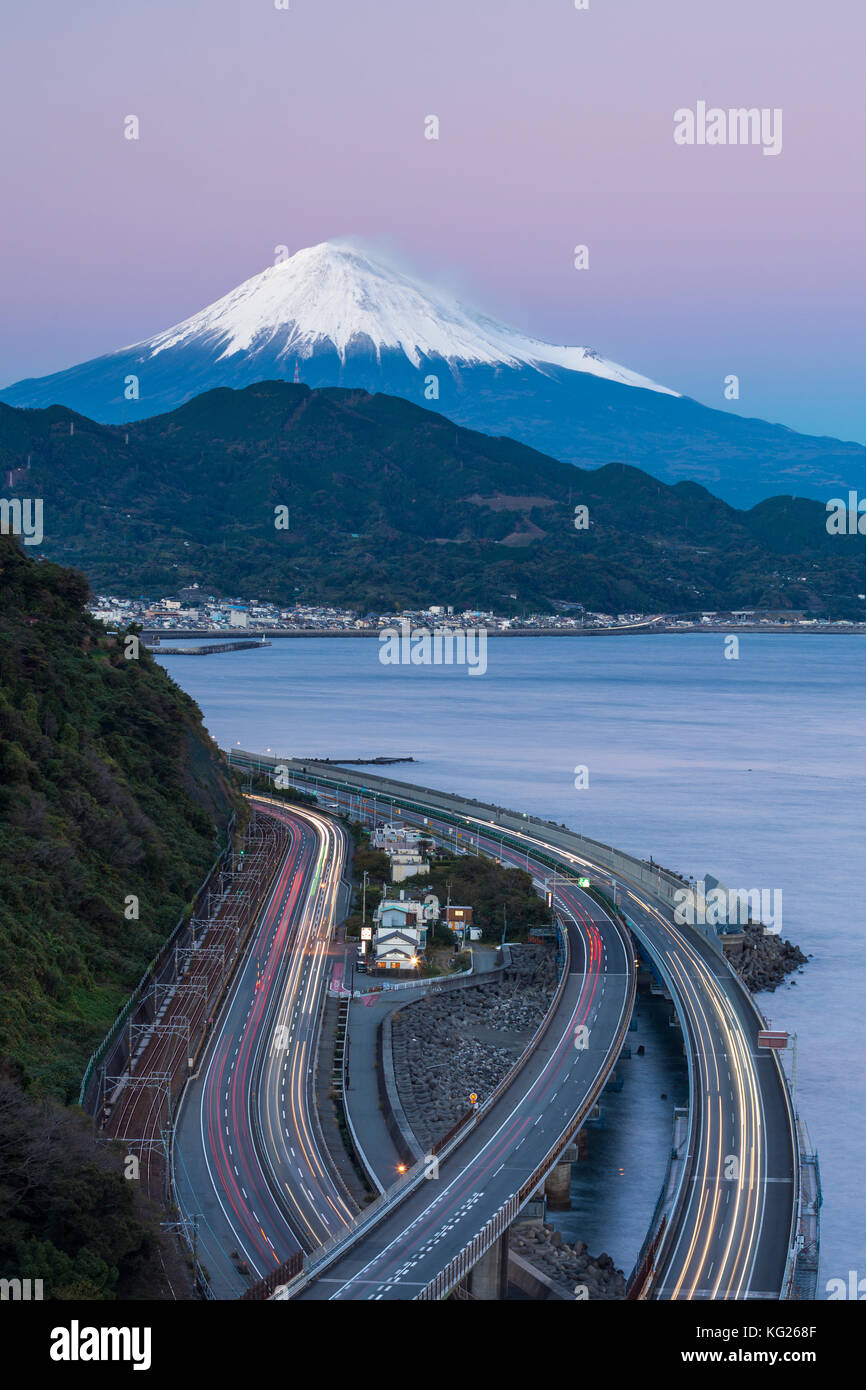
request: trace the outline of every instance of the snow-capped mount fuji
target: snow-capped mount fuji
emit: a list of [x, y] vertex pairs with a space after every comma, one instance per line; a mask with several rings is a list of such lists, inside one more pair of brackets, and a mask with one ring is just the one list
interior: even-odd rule
[[0, 400], [19, 408], [62, 404], [104, 423], [127, 423], [174, 409], [194, 396], [218, 387], [242, 388], [267, 379], [293, 380], [297, 370], [304, 389], [336, 386], [400, 396], [486, 434], [510, 436], [558, 458], [591, 468], [613, 461], [626, 461], [669, 482], [692, 479], [739, 507], [782, 492], [826, 498], [841, 489], [866, 486], [866, 450], [862, 446], [800, 435], [783, 427], [710, 409], [600, 355], [590, 347], [556, 346], [510, 328], [395, 267], [387, 258], [346, 241], [331, 241], [299, 251], [257, 274], [200, 312], [146, 340], [47, 377], [22, 380], [0, 392]]
[[349, 357], [372, 352], [379, 363], [389, 352], [401, 352], [416, 371], [428, 360], [438, 358], [456, 366], [523, 368], [559, 367], [642, 388], [667, 391], [646, 378], [602, 357], [591, 347], [559, 347], [528, 337], [461, 305], [457, 300], [416, 280], [371, 253], [347, 243], [325, 242], [278, 262], [191, 318], [135, 347], [152, 359], [175, 348], [197, 346], [215, 354], [218, 362], [240, 356], [291, 365], [292, 360], [336, 353], [343, 367]]

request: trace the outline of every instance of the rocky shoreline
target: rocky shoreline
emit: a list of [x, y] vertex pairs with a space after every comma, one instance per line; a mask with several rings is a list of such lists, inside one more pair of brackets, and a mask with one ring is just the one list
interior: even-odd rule
[[761, 926], [749, 923], [743, 928], [743, 942], [724, 951], [731, 965], [751, 992], [774, 991], [788, 975], [806, 965], [809, 958], [798, 947], [776, 935], [766, 934]]

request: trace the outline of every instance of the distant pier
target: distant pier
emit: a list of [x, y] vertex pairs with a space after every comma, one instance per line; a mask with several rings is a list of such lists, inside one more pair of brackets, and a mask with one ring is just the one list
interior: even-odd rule
[[266, 647], [270, 647], [273, 643], [262, 639], [260, 640], [247, 640], [215, 643], [184, 648], [178, 647], [167, 647], [160, 644], [156, 649], [160, 655], [201, 655]]
[[413, 756], [378, 756], [370, 758], [347, 758], [343, 759], [330, 757], [322, 758], [306, 758], [296, 757], [294, 761], [304, 763], [334, 765], [338, 766], [343, 765], [361, 766], [386, 765], [401, 763], [411, 763], [415, 761]]

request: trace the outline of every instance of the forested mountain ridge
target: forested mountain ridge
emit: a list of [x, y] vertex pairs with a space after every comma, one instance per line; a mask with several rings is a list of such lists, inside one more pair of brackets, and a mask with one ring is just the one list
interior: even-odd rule
[[[739, 608], [801, 609], [832, 618], [866, 618], [866, 537], [827, 535], [825, 508], [820, 501], [777, 496], [741, 512], [694, 483], [667, 484], [621, 461], [586, 471], [517, 443], [468, 430], [399, 397], [270, 381], [239, 390], [215, 389], [162, 416], [121, 427], [98, 424], [61, 407], [23, 411], [0, 404], [0, 466], [14, 472], [14, 496], [44, 499], [44, 554], [84, 570], [97, 590], [125, 597], [164, 596], [196, 582], [205, 593], [342, 605], [366, 613], [442, 604], [521, 615], [576, 603], [600, 612], [670, 612]], [[586, 527], [575, 527], [577, 506], [587, 508]]]
[[[0, 534], [0, 958], [0, 1279], [42, 1280], [40, 1298], [63, 1301], [170, 1297], [164, 1270], [171, 1267], [175, 1296], [183, 1296], [188, 1282], [176, 1251], [160, 1232], [160, 1211], [123, 1172], [124, 1149], [98, 1141], [87, 1118], [60, 1102], [76, 1100], [86, 1061], [189, 902], [217, 852], [234, 810], [244, 819], [244, 808], [224, 759], [205, 733], [197, 707], [140, 646], [137, 659], [82, 608], [89, 588], [83, 576], [27, 555], [14, 537]], [[140, 902], [137, 921], [124, 912], [132, 895]]]
[[[82, 575], [30, 558], [11, 536], [0, 536], [0, 928], [4, 976], [0, 1000], [0, 1055], [18, 1064], [28, 1085], [67, 1100], [76, 1096], [86, 1059], [188, 904], [214, 858], [233, 808], [243, 807], [225, 761], [202, 727], [200, 711], [140, 645], [138, 659], [125, 659], [124, 645], [83, 610], [89, 587]], [[125, 915], [129, 897], [138, 898], [138, 920]]]

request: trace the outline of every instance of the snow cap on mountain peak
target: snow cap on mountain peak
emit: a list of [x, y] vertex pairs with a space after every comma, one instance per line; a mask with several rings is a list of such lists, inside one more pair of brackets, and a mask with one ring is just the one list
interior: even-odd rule
[[383, 350], [400, 350], [417, 367], [426, 356], [475, 365], [538, 368], [555, 366], [673, 395], [677, 394], [600, 356], [590, 347], [559, 347], [532, 339], [462, 305], [446, 291], [429, 286], [394, 265], [388, 257], [348, 240], [333, 240], [306, 248], [264, 270], [191, 318], [139, 345], [153, 356], [176, 346], [197, 343], [224, 358], [266, 350], [282, 358], [307, 357], [331, 346], [344, 362], [349, 347], [371, 345], [379, 358]]

